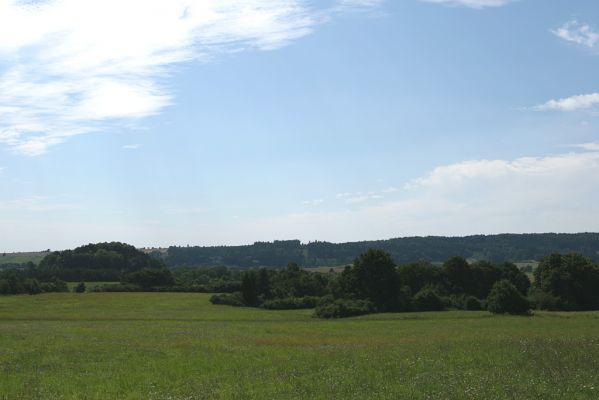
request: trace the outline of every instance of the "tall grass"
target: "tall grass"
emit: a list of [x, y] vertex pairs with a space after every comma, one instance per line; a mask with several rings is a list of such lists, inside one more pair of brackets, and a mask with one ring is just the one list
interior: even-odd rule
[[67, 293], [0, 297], [0, 399], [391, 399], [565, 399], [597, 399], [599, 395], [599, 313], [539, 313], [533, 317], [492, 316], [485, 312], [451, 312], [372, 315], [342, 320], [326, 321], [310, 318], [311, 310], [277, 311], [211, 305], [205, 294], [155, 293]]

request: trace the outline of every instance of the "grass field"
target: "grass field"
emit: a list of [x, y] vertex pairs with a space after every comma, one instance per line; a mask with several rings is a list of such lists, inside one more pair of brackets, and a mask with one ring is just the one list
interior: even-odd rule
[[23, 264], [31, 261], [35, 264], [38, 264], [44, 257], [46, 253], [39, 253], [35, 254], [25, 253], [8, 253], [3, 256], [0, 253], [0, 266], [6, 264]]
[[211, 305], [205, 294], [143, 293], [71, 293], [0, 297], [0, 399], [394, 399], [598, 399], [599, 392], [599, 313], [540, 313], [532, 318], [493, 316], [485, 312], [452, 312], [376, 315], [336, 321], [317, 320], [310, 317], [311, 311], [272, 311]]

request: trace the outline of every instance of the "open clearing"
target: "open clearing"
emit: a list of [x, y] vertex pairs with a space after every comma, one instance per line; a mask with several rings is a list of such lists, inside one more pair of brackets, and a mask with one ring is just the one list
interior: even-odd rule
[[334, 321], [312, 319], [310, 311], [272, 311], [211, 305], [206, 294], [146, 293], [72, 293], [0, 297], [0, 398], [89, 399], [313, 399], [397, 399], [515, 399], [532, 398], [555, 399], [596, 399], [599, 395], [599, 313], [539, 313], [531, 318], [492, 316], [485, 312], [449, 312], [375, 315]]

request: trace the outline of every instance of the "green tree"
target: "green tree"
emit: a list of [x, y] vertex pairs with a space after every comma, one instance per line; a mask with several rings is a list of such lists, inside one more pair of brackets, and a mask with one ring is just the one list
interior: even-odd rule
[[487, 300], [487, 309], [494, 314], [514, 314], [519, 315], [528, 314], [530, 309], [530, 305], [528, 301], [512, 283], [509, 280], [505, 279], [497, 282], [492, 289]]
[[370, 300], [376, 307], [380, 311], [393, 311], [401, 309], [399, 277], [395, 269], [395, 265], [389, 254], [383, 250], [375, 249], [369, 249], [358, 257], [354, 262], [353, 267], [347, 267], [341, 275], [339, 282], [342, 296], [352, 298]]

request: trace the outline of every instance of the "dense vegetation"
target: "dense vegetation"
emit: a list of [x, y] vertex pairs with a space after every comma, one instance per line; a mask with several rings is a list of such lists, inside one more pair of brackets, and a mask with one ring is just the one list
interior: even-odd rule
[[578, 253], [595, 261], [599, 261], [599, 233], [561, 234], [545, 233], [547, 234], [519, 234], [479, 235], [463, 237], [411, 237], [386, 240], [346, 243], [312, 242], [304, 245], [298, 240], [266, 242], [259, 242], [246, 246], [188, 247], [170, 247], [165, 258], [167, 266], [207, 266], [222, 265], [245, 268], [258, 267], [280, 267], [293, 260], [303, 267], [312, 266], [336, 266], [350, 263], [360, 254], [373, 247], [387, 251], [397, 263], [405, 263], [421, 260], [434, 262], [446, 260], [455, 255], [468, 259], [484, 260], [496, 263], [508, 261], [538, 260], [550, 253]]
[[71, 250], [52, 252], [41, 260], [36, 271], [37, 277], [44, 279], [50, 277], [55, 277], [69, 281], [119, 281], [124, 273], [129, 273], [145, 269], [160, 269], [165, 267], [163, 262], [146, 254], [127, 244], [116, 242], [108, 243], [90, 244]]
[[[308, 272], [292, 261], [285, 269], [266, 268], [234, 269], [222, 266], [205, 268], [180, 267], [168, 269], [162, 261], [123, 243], [100, 243], [49, 254], [37, 266], [30, 262], [21, 268], [0, 270], [0, 294], [37, 294], [45, 292], [68, 290], [64, 280], [89, 283], [72, 288], [78, 292], [93, 291], [128, 292], [147, 291], [182, 292], [207, 292], [220, 293], [212, 298], [214, 303], [275, 309], [315, 308], [315, 316], [337, 317], [379, 312], [414, 311], [434, 311], [448, 309], [478, 310], [485, 309], [497, 313], [527, 313], [530, 308], [554, 310], [599, 310], [599, 267], [590, 259], [575, 253], [563, 255], [557, 253], [542, 259], [534, 274], [534, 283], [532, 287], [529, 279], [513, 262], [494, 263], [487, 261], [468, 262], [464, 257], [456, 256], [449, 258], [440, 266], [425, 261], [397, 264], [389, 253], [380, 249], [369, 249], [361, 254], [339, 274], [332, 273], [326, 274]], [[93, 281], [114, 282], [93, 285]]]
[[184, 267], [167, 269], [164, 262], [123, 243], [113, 242], [86, 245], [75, 249], [51, 253], [42, 259], [39, 265], [30, 262], [13, 267], [5, 266], [0, 271], [0, 294], [36, 294], [53, 291], [68, 291], [66, 281], [83, 283], [72, 289], [77, 292], [96, 291], [126, 292], [145, 291], [207, 292], [231, 292], [240, 290], [242, 271], [224, 267], [190, 268]]
[[[527, 276], [511, 263], [496, 265], [487, 262], [469, 263], [462, 257], [452, 257], [440, 267], [424, 262], [406, 264], [397, 266], [389, 254], [381, 250], [370, 249], [356, 258], [351, 266], [347, 266], [340, 275], [312, 273], [301, 270], [296, 263], [290, 263], [286, 269], [276, 270], [263, 268], [247, 270], [243, 275], [240, 292], [227, 295], [215, 295], [212, 299], [213, 303], [270, 308], [316, 308], [315, 315], [321, 317], [340, 317], [378, 312], [415, 311], [434, 311], [449, 308], [480, 310], [492, 290], [500, 290], [502, 295], [495, 299], [495, 306], [489, 311], [501, 313], [526, 313], [531, 307], [526, 299], [530, 286]], [[517, 303], [523, 299], [524, 308], [515, 308], [508, 304], [502, 307], [504, 301]], [[505, 292], [498, 283], [507, 283], [512, 291]]]
[[290, 263], [286, 270], [275, 270], [263, 268], [247, 270], [243, 275], [240, 292], [213, 296], [212, 303], [280, 309], [315, 308], [315, 316], [328, 318], [343, 317], [378, 312], [435, 311], [447, 309], [479, 310], [486, 309], [493, 313], [528, 314], [531, 308], [558, 310], [599, 310], [599, 266], [579, 254], [562, 255], [554, 254], [543, 259], [535, 273], [535, 280], [532, 288], [528, 277], [512, 263], [493, 264], [485, 261], [470, 264], [463, 257], [451, 257], [440, 267], [424, 262], [396, 265], [389, 254], [381, 250], [370, 249], [362, 254], [340, 274], [322, 274], [310, 273], [300, 269], [295, 263]]

